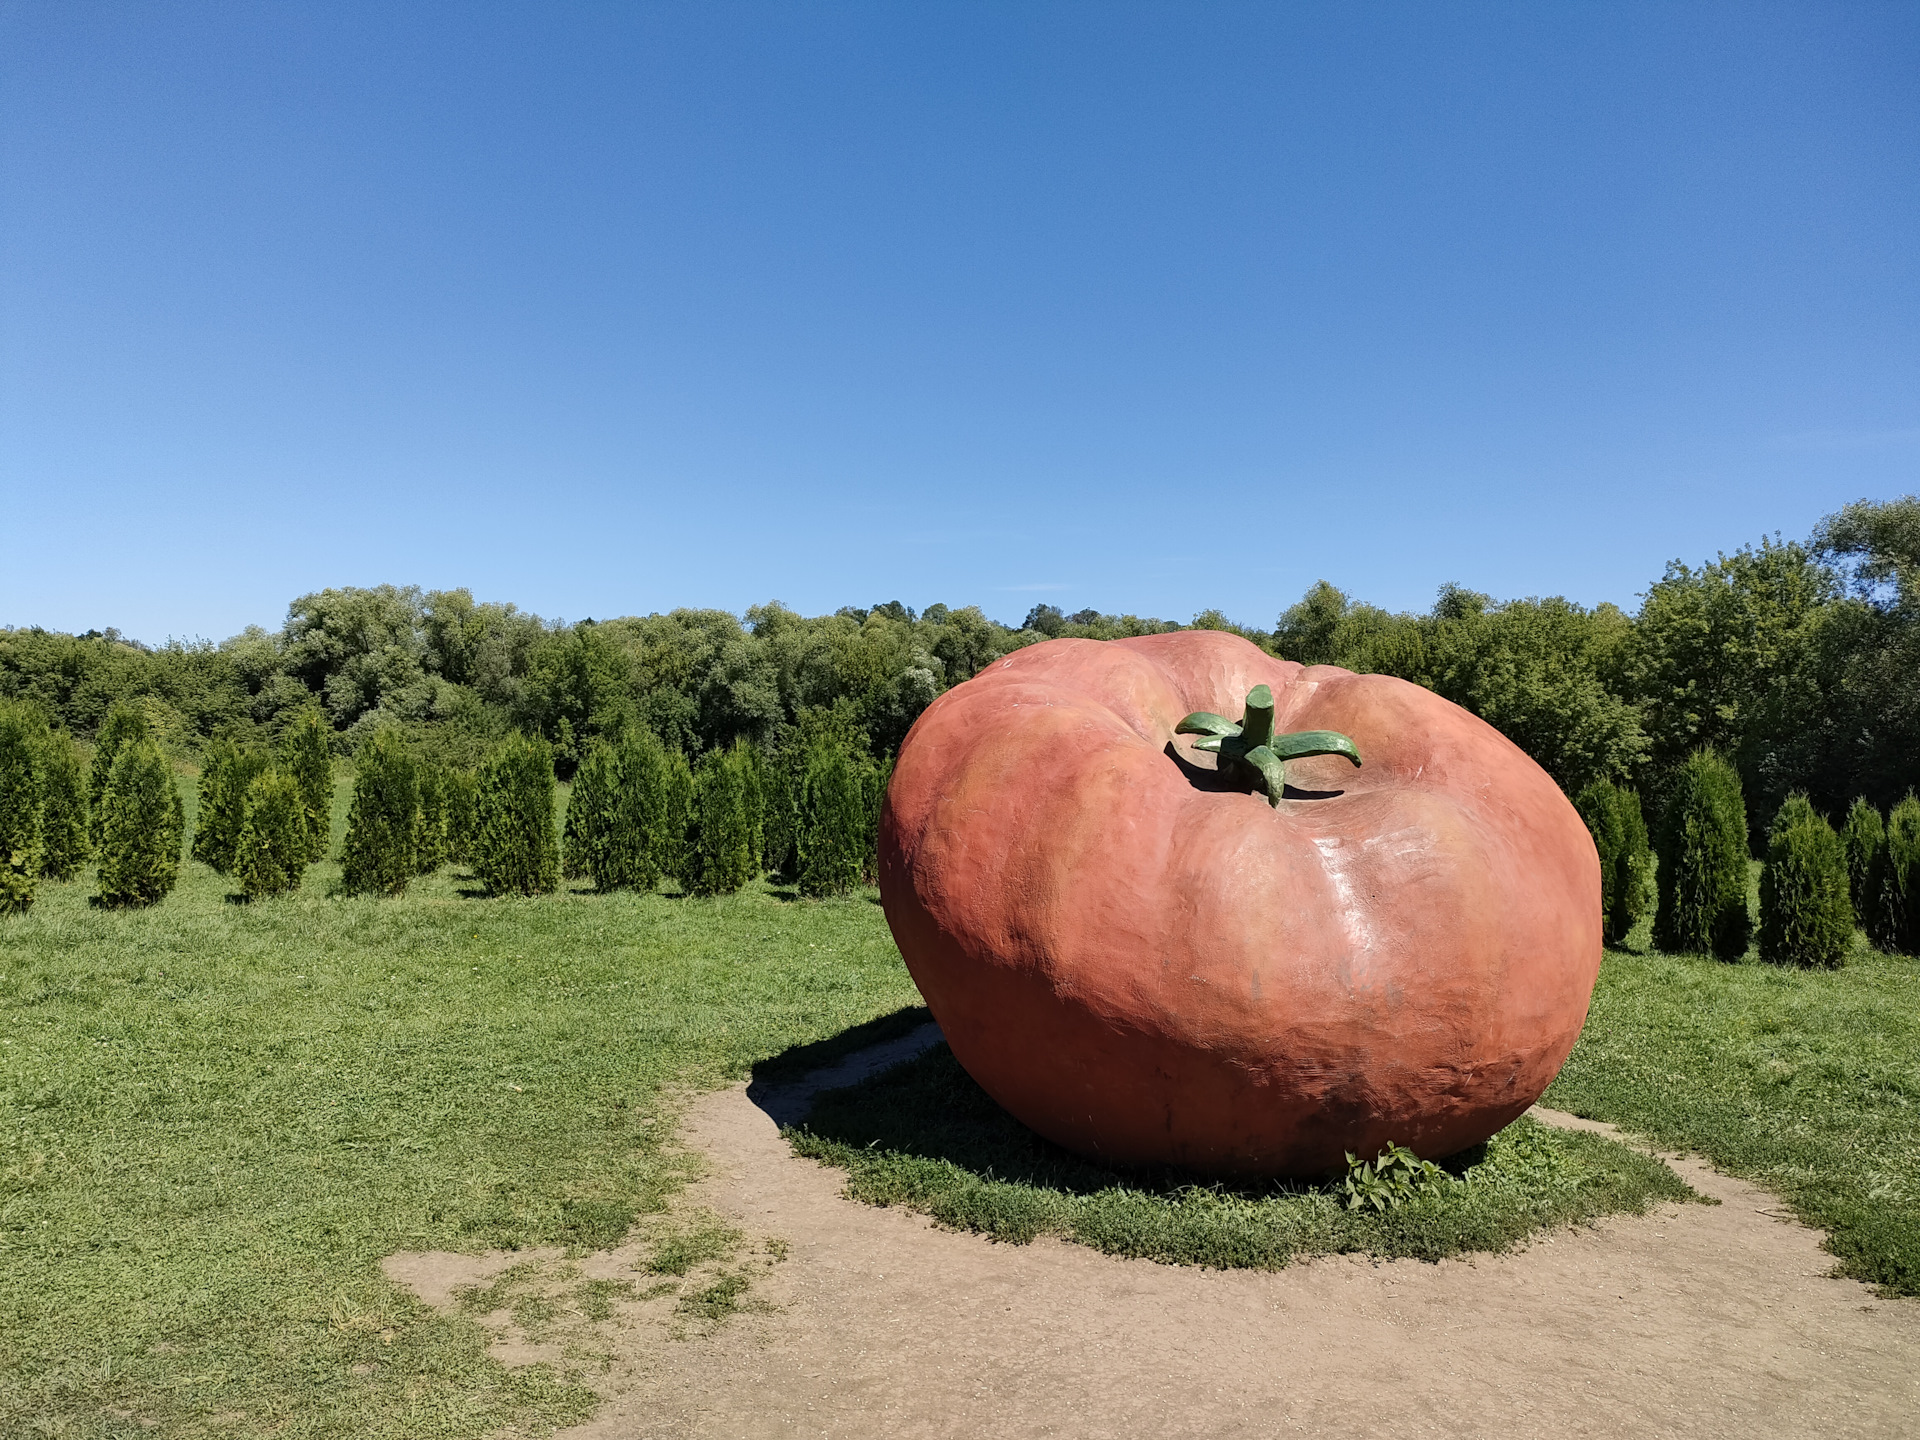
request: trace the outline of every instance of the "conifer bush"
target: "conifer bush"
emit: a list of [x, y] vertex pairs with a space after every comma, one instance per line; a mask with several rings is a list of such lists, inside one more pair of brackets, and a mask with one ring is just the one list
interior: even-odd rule
[[217, 740], [207, 747], [199, 785], [199, 809], [191, 856], [222, 874], [232, 874], [244, 822], [248, 791], [252, 781], [269, 768], [270, 756], [258, 747], [238, 745], [230, 741]]
[[398, 731], [379, 728], [362, 743], [356, 756], [356, 772], [343, 852], [342, 890], [348, 894], [400, 895], [417, 872], [416, 828], [418, 805], [417, 769]]
[[1768, 853], [1761, 878], [1759, 952], [1762, 959], [1775, 963], [1826, 968], [1841, 967], [1853, 937], [1854, 915], [1849, 895], [1843, 845], [1829, 824], [1808, 806], [1771, 826]]
[[308, 841], [308, 861], [324, 860], [330, 845], [334, 781], [331, 748], [331, 731], [322, 715], [316, 710], [309, 709], [302, 713], [287, 730], [283, 739], [282, 764], [297, 784], [301, 798], [303, 825]]
[[311, 850], [311, 834], [301, 788], [294, 776], [284, 770], [268, 769], [254, 777], [247, 788], [241, 834], [237, 845], [233, 873], [245, 895], [251, 900], [287, 893], [299, 888]]
[[617, 749], [619, 784], [611, 827], [597, 858], [604, 868], [592, 876], [599, 889], [629, 888], [645, 893], [657, 888], [663, 873], [663, 856], [673, 851], [669, 802], [676, 775], [670, 754], [652, 731], [636, 726], [630, 728]]
[[692, 855], [685, 881], [689, 892], [706, 896], [738, 892], [752, 877], [751, 817], [744, 768], [731, 751], [708, 750], [694, 776], [690, 840]]
[[1868, 876], [1865, 927], [1871, 939], [1882, 950], [1893, 953], [1913, 954], [1920, 937], [1913, 920], [1920, 889], [1920, 803], [1910, 791], [1888, 814], [1883, 843], [1874, 856]]
[[1768, 831], [1769, 837], [1793, 825], [1820, 818], [1805, 792], [1795, 791], [1788, 795], [1776, 812]]
[[845, 894], [860, 882], [868, 833], [866, 796], [853, 760], [840, 745], [820, 741], [809, 751], [802, 779], [796, 840], [798, 883], [801, 893], [815, 897]]
[[1584, 788], [1574, 802], [1593, 838], [1601, 867], [1603, 932], [1607, 943], [1621, 945], [1644, 914], [1651, 896], [1653, 873], [1652, 855], [1638, 793], [1601, 779]]
[[1711, 748], [1703, 748], [1689, 757], [1676, 774], [1661, 825], [1658, 858], [1659, 905], [1655, 932], [1657, 944], [1668, 951], [1708, 953], [1724, 959], [1736, 959], [1745, 952], [1750, 938], [1751, 919], [1747, 901], [1748, 850], [1745, 808], [1737, 772]]
[[692, 770], [684, 754], [676, 749], [667, 752], [663, 787], [662, 824], [656, 853], [662, 874], [679, 882], [683, 889], [691, 890], [694, 864], [690, 838], [693, 821], [694, 789]]
[[0, 703], [0, 915], [25, 913], [33, 904], [37, 882], [43, 867], [42, 832], [43, 797], [41, 764], [42, 746], [41, 728], [23, 706]]
[[1855, 913], [1867, 928], [1870, 909], [1868, 881], [1875, 858], [1885, 842], [1885, 825], [1879, 810], [1863, 797], [1857, 797], [1849, 810], [1842, 829], [1841, 837], [1848, 870], [1850, 894]]
[[152, 738], [150, 725], [143, 711], [125, 702], [115, 702], [95, 738], [95, 748], [89, 772], [88, 801], [91, 828], [90, 839], [97, 846], [101, 843], [104, 832], [104, 801], [112, 766], [121, 748], [135, 741]]
[[620, 751], [603, 741], [596, 741], [577, 769], [567, 803], [563, 836], [563, 867], [566, 877], [592, 877], [596, 889], [604, 891], [618, 888], [616, 883], [602, 883], [613, 879], [609, 851], [617, 836], [623, 778]]
[[878, 883], [878, 846], [880, 818], [893, 767], [893, 758], [889, 756], [877, 766], [868, 765], [861, 770], [863, 801], [862, 877], [866, 884]]
[[417, 766], [418, 804], [415, 839], [417, 872], [422, 875], [433, 874], [448, 858], [447, 831], [447, 772], [436, 764], [422, 763]]
[[554, 817], [555, 777], [551, 747], [544, 741], [517, 732], [495, 748], [480, 771], [471, 863], [490, 893], [532, 895], [553, 892], [560, 884], [560, 857]]
[[64, 731], [53, 731], [43, 737], [41, 775], [42, 814], [41, 819], [42, 847], [41, 877], [57, 881], [71, 880], [91, 856], [87, 802], [88, 780], [87, 768], [72, 738]]
[[474, 772], [463, 770], [448, 770], [444, 777], [444, 801], [447, 859], [456, 863], [469, 863], [471, 859], [471, 843], [476, 820], [478, 781]]
[[183, 839], [183, 812], [170, 767], [152, 738], [134, 738], [118, 745], [100, 805], [99, 898], [104, 905], [141, 906], [155, 904], [173, 889], [178, 877]]
[[769, 800], [769, 784], [764, 758], [758, 748], [750, 740], [743, 738], [736, 741], [730, 756], [739, 771], [748, 817], [750, 857], [750, 870], [755, 877], [767, 870], [767, 831]]

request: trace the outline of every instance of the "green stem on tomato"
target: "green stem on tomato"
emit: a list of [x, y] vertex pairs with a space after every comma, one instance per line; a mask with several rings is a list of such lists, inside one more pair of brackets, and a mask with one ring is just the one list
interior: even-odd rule
[[1352, 739], [1335, 731], [1301, 731], [1277, 736], [1273, 735], [1274, 701], [1270, 688], [1262, 683], [1248, 693], [1243, 720], [1238, 725], [1213, 712], [1193, 712], [1175, 726], [1175, 733], [1204, 735], [1192, 748], [1220, 755], [1220, 768], [1268, 796], [1270, 805], [1277, 807], [1284, 791], [1285, 761], [1325, 754], [1343, 755], [1357, 767], [1363, 762]]

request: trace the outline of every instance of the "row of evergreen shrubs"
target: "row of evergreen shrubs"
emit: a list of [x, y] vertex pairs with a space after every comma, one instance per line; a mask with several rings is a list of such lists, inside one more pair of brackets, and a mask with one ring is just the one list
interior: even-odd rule
[[[1620, 944], [1653, 904], [1653, 941], [1664, 950], [1739, 958], [1754, 938], [1747, 898], [1748, 836], [1746, 809], [1736, 770], [1709, 747], [1697, 752], [1678, 770], [1656, 835], [1649, 840], [1637, 793], [1602, 781], [1586, 788], [1575, 802], [1594, 839], [1602, 870], [1604, 932], [1608, 943]], [[1881, 948], [1911, 954], [1920, 937], [1920, 802], [1909, 796], [1885, 823], [1867, 801], [1857, 800], [1839, 834], [1802, 795], [1793, 795], [1778, 811], [1769, 829], [1760, 885], [1759, 955], [1769, 962], [1831, 968], [1843, 964], [1858, 919]]]

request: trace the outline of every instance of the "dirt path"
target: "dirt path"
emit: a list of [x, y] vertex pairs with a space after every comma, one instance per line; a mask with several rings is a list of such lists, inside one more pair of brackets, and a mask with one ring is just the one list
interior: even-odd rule
[[[695, 1197], [759, 1239], [780, 1236], [791, 1249], [755, 1286], [774, 1310], [737, 1317], [710, 1337], [675, 1340], [639, 1306], [614, 1337], [606, 1403], [574, 1440], [759, 1436], [1473, 1436], [1912, 1436], [1920, 1432], [1920, 1302], [1878, 1300], [1861, 1284], [1826, 1278], [1833, 1262], [1769, 1194], [1685, 1160], [1674, 1167], [1721, 1206], [1679, 1206], [1547, 1237], [1517, 1255], [1435, 1263], [1323, 1259], [1275, 1273], [1202, 1271], [1106, 1257], [1059, 1241], [1005, 1247], [841, 1198], [842, 1174], [791, 1155], [771, 1117], [803, 1112], [811, 1090], [852, 1081], [872, 1052], [798, 1090], [752, 1095], [741, 1086], [700, 1098], [689, 1111], [685, 1135], [713, 1167]], [[389, 1272], [442, 1299], [451, 1274], [490, 1262], [451, 1257], [396, 1257]], [[632, 1257], [600, 1256], [593, 1273], [618, 1274]], [[932, 1037], [922, 1034], [888, 1047], [898, 1059]]]

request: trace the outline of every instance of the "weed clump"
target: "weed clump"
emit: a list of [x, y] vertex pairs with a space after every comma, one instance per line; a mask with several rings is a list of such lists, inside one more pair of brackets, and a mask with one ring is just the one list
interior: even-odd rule
[[344, 847], [341, 887], [346, 894], [401, 895], [417, 871], [416, 831], [418, 803], [417, 769], [397, 730], [380, 729], [363, 742], [356, 757], [356, 773]]
[[1849, 896], [1844, 846], [1827, 821], [1805, 804], [1804, 809], [1784, 807], [1770, 832], [1768, 853], [1761, 880], [1759, 950], [1761, 958], [1770, 962], [1832, 969], [1843, 964], [1854, 933], [1854, 913]]
[[1658, 859], [1659, 904], [1656, 919], [1656, 942], [1666, 950], [1687, 953], [1709, 953], [1723, 959], [1736, 959], [1747, 950], [1752, 920], [1747, 907], [1747, 835], [1745, 807], [1737, 771], [1709, 746], [1693, 753], [1677, 773], [1661, 826]]
[[100, 809], [101, 842], [98, 880], [101, 903], [113, 906], [144, 906], [156, 903], [172, 890], [177, 881], [184, 838], [184, 814], [167, 761], [152, 738], [139, 738], [120, 745], [110, 769]]
[[560, 856], [553, 814], [555, 781], [552, 750], [546, 742], [517, 732], [495, 748], [480, 771], [477, 801], [477, 824], [470, 857], [476, 873], [492, 894], [536, 895], [554, 892], [560, 884]]

